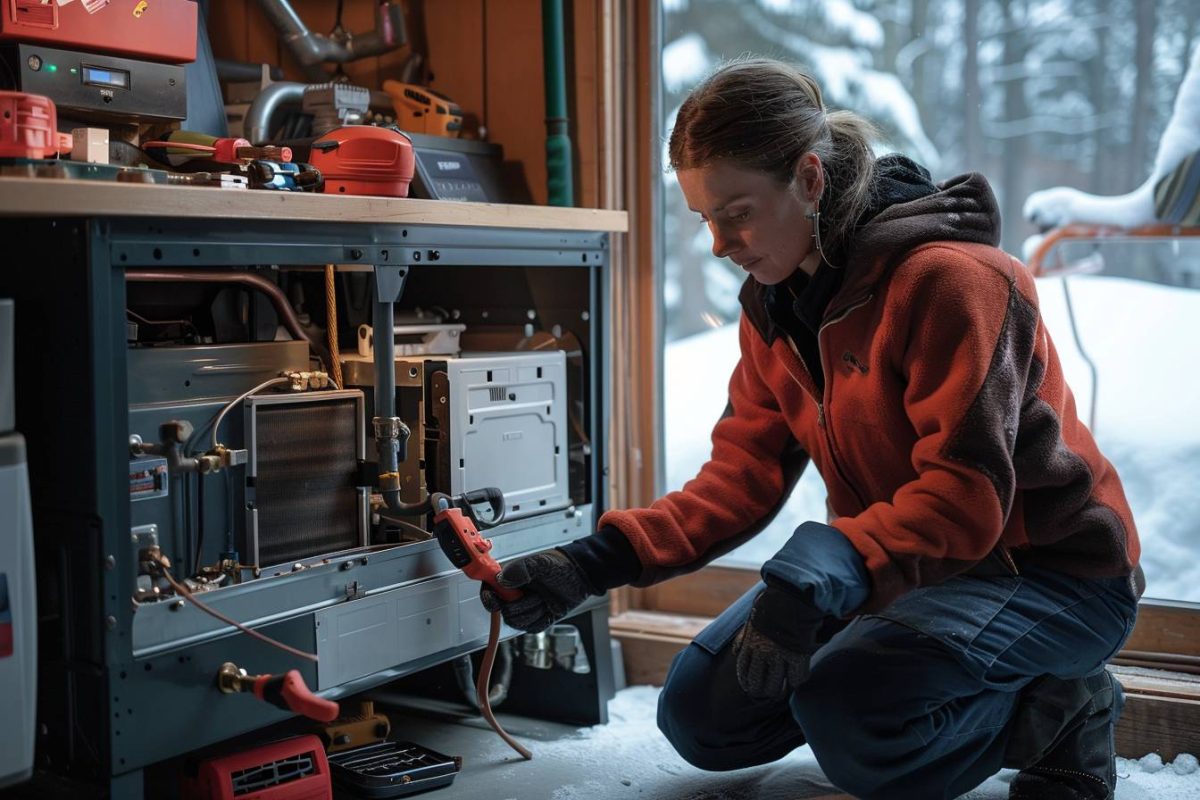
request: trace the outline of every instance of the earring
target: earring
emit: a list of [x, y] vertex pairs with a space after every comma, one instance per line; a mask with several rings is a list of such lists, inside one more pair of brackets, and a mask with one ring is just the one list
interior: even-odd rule
[[805, 215], [808, 220], [813, 224], [813, 232], [811, 236], [814, 240], [814, 247], [818, 252], [822, 251], [822, 247], [819, 234], [820, 211], [814, 206], [814, 210]]
[[814, 210], [805, 215], [807, 219], [811, 221], [813, 226], [813, 231], [811, 235], [814, 241], [814, 247], [824, 262], [832, 269], [840, 269], [842, 268], [833, 264], [826, 258], [822, 245], [819, 231], [820, 223], [820, 212], [818, 206], [814, 206]]

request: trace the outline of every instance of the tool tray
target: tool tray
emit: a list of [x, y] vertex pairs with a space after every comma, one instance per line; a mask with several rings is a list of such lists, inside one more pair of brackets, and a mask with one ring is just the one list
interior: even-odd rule
[[461, 768], [461, 757], [446, 756], [412, 742], [384, 741], [328, 755], [332, 778], [338, 788], [344, 790], [339, 795], [374, 799], [402, 797], [451, 784]]

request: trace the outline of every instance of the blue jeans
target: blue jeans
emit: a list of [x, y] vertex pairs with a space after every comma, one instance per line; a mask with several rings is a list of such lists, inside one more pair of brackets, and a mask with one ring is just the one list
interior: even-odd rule
[[731, 770], [775, 761], [807, 741], [827, 777], [839, 788], [860, 798], [932, 800], [958, 797], [1001, 769], [1020, 690], [1035, 678], [1049, 674], [1066, 680], [1095, 673], [1118, 651], [1132, 629], [1138, 603], [1129, 579], [1083, 579], [1030, 567], [1020, 575], [962, 576], [906, 594], [882, 612], [842, 621], [830, 619], [812, 661], [811, 677], [785, 701], [762, 701], [749, 698], [738, 685], [731, 645], [763, 583], [743, 595], [674, 658], [659, 700], [658, 725], [684, 759], [705, 770]]

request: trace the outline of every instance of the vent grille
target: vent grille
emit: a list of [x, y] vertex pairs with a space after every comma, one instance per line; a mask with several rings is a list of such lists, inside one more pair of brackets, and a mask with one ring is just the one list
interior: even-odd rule
[[259, 565], [265, 567], [354, 547], [360, 543], [358, 491], [355, 487], [358, 468], [358, 406], [355, 399], [346, 397], [307, 403], [260, 404], [255, 406], [255, 502], [257, 510], [257, 545]]
[[493, 386], [488, 388], [491, 402], [500, 402], [506, 399], [508, 392], [507, 387], [501, 386]]
[[12, 8], [14, 21], [18, 24], [33, 27], [54, 29], [58, 28], [58, 6], [56, 2], [44, 3], [39, 0], [13, 0]]
[[316, 767], [313, 753], [307, 752], [253, 767], [232, 772], [230, 777], [232, 792], [235, 797], [255, 793], [270, 787], [294, 782], [315, 773]]

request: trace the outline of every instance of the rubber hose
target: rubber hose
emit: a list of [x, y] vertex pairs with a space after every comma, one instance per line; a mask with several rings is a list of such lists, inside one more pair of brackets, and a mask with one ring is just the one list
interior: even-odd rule
[[488, 697], [491, 674], [499, 642], [501, 619], [500, 612], [491, 612], [491, 621], [488, 641], [476, 684], [476, 696], [481, 712], [488, 723], [506, 743], [527, 760], [532, 759], [532, 753], [508, 734], [494, 717]]

